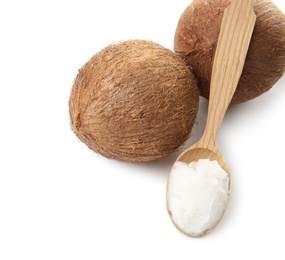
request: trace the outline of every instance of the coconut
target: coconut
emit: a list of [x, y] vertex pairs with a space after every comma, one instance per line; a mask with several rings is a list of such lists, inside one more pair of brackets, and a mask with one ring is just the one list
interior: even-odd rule
[[162, 158], [178, 149], [188, 138], [194, 124], [198, 109], [199, 93], [196, 80], [191, 70], [179, 56], [165, 47], [151, 41], [131, 40], [110, 45], [92, 57], [79, 71], [72, 88], [69, 103], [70, 120], [72, 129], [79, 139], [95, 152], [109, 158], [129, 162], [146, 162]]
[[[270, 89], [279, 79], [283, 75], [285, 68], [285, 16], [281, 10], [273, 3], [269, 0], [256, 0], [254, 4], [254, 10], [257, 17], [255, 26], [241, 77], [231, 103], [241, 103], [252, 99], [259, 96]], [[226, 7], [230, 4], [230, 0], [193, 0], [181, 16], [176, 29], [174, 40], [174, 49], [193, 69], [198, 81], [198, 85], [201, 96], [209, 99], [209, 92], [211, 77], [212, 66], [218, 38], [223, 13]]]

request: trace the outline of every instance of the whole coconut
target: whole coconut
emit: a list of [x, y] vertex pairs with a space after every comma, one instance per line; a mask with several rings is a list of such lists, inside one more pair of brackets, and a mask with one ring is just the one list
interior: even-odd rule
[[191, 70], [178, 55], [162, 46], [153, 42], [140, 40], [132, 40], [110, 45], [95, 55], [80, 69], [73, 86], [70, 97], [69, 108], [72, 129], [79, 139], [91, 149], [109, 158], [130, 162], [144, 162], [159, 159], [175, 151], [186, 141], [194, 124], [198, 109], [199, 93], [195, 78]]
[[[257, 16], [256, 22], [244, 67], [242, 75], [231, 103], [241, 103], [252, 99], [262, 94], [271, 88], [283, 74], [285, 69], [285, 16], [281, 10], [269, 0], [256, 0], [254, 4], [254, 10]], [[218, 39], [221, 22], [224, 10], [230, 4], [230, 0], [195, 0], [186, 8], [179, 21], [176, 29], [174, 43], [174, 49], [193, 69], [198, 81], [198, 85], [201, 95], [206, 98], [209, 98], [209, 90], [213, 61]]]

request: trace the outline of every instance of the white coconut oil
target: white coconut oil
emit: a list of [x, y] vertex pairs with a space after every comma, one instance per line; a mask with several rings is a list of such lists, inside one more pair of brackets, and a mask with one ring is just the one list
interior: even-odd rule
[[167, 195], [167, 206], [173, 222], [183, 232], [191, 236], [198, 236], [215, 227], [222, 217], [227, 205], [229, 197], [229, 176], [220, 166], [216, 160], [212, 161], [208, 159], [201, 159], [199, 160], [188, 164], [183, 162], [176, 162], [173, 166], [168, 182]]

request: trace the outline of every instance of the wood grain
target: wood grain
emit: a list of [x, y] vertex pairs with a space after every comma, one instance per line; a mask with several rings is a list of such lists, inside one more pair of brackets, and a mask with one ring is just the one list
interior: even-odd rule
[[203, 146], [215, 150], [217, 149], [216, 140], [217, 133], [225, 114], [236, 88], [242, 72], [246, 56], [253, 30], [256, 19], [256, 16], [253, 10], [253, 6], [254, 0], [232, 0], [230, 5], [226, 9], [223, 16], [219, 38], [215, 55], [212, 74], [211, 78], [210, 93], [208, 112], [207, 122], [204, 135], [200, 142]]
[[211, 81], [210, 94], [207, 121], [205, 130], [201, 139], [182, 154], [177, 160], [188, 162], [193, 161], [193, 157], [190, 153], [198, 152], [193, 150], [195, 148], [205, 148], [204, 151], [199, 150], [199, 154], [204, 158], [209, 158], [213, 157], [212, 152], [216, 153], [220, 158], [219, 163], [227, 169], [225, 162], [217, 146], [216, 138], [218, 131], [234, 93], [241, 75], [256, 19], [256, 16], [253, 10], [253, 6], [254, 0], [232, 0], [230, 5], [225, 10], [223, 17], [216, 51], [214, 61]]

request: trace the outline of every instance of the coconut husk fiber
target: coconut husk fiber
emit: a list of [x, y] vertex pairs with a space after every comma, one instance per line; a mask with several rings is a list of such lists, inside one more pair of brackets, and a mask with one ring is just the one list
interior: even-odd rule
[[72, 87], [69, 104], [71, 128], [79, 139], [95, 152], [109, 158], [129, 162], [145, 162], [159, 159], [175, 151], [188, 139], [195, 121], [198, 109], [199, 95], [196, 79], [191, 70], [177, 54], [158, 44], [150, 41], [136, 40], [131, 40], [110, 45], [95, 55], [80, 69]]
[[[269, 90], [280, 78], [283, 74], [285, 69], [285, 16], [281, 10], [270, 0], [256, 0], [254, 4], [254, 8], [257, 18], [242, 75], [231, 103], [241, 103], [257, 97]], [[223, 13], [225, 9], [229, 4], [231, 0], [194, 0], [186, 9], [181, 16], [176, 29], [174, 43], [174, 49], [193, 69], [198, 81], [198, 85], [201, 96], [209, 99], [209, 91], [212, 67], [215, 52]]]

